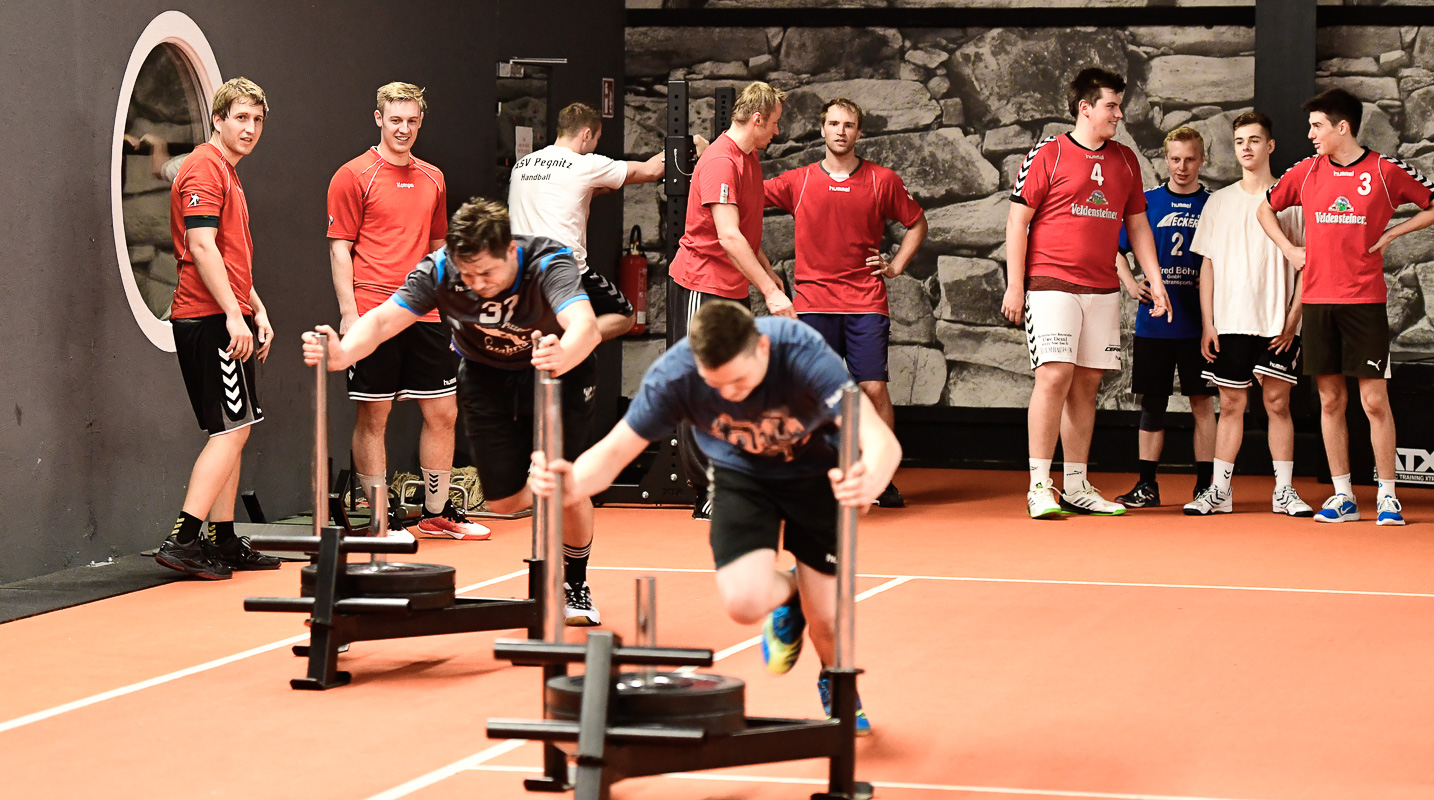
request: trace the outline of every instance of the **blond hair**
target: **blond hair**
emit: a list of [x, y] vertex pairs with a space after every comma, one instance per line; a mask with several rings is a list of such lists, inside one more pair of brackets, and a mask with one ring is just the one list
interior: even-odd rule
[[232, 105], [237, 102], [257, 105], [262, 107], [264, 115], [267, 116], [269, 109], [266, 94], [255, 82], [243, 77], [237, 77], [223, 83], [214, 93], [211, 108], [212, 115], [224, 119], [228, 119]]
[[731, 117], [734, 122], [745, 123], [755, 114], [770, 115], [772, 111], [784, 102], [787, 96], [785, 92], [777, 89], [764, 82], [756, 81], [746, 86], [739, 95], [733, 107]]
[[565, 107], [558, 113], [556, 133], [559, 138], [565, 138], [575, 136], [585, 129], [592, 130], [595, 135], [600, 133], [602, 128], [602, 119], [598, 111], [589, 105], [577, 101]]
[[409, 83], [401, 82], [392, 82], [377, 89], [376, 108], [379, 112], [383, 112], [386, 104], [392, 102], [396, 103], [410, 101], [418, 103], [420, 113], [426, 112], [426, 102], [424, 98], [425, 89]]
[[850, 113], [855, 116], [858, 130], [861, 129], [864, 118], [864, 112], [858, 104], [848, 98], [842, 97], [837, 97], [828, 101], [823, 107], [820, 118], [824, 125], [827, 115], [831, 108], [836, 107], [841, 107]]
[[1186, 126], [1182, 126], [1171, 130], [1164, 139], [1163, 148], [1168, 152], [1169, 145], [1174, 142], [1184, 141], [1197, 143], [1202, 154], [1206, 151], [1205, 143], [1202, 135], [1196, 129]]

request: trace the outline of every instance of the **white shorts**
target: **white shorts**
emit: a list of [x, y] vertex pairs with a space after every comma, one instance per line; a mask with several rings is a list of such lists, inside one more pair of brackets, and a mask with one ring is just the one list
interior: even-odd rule
[[1080, 294], [1046, 290], [1026, 292], [1025, 325], [1032, 368], [1051, 362], [1066, 362], [1093, 369], [1120, 370], [1120, 292], [1101, 294]]

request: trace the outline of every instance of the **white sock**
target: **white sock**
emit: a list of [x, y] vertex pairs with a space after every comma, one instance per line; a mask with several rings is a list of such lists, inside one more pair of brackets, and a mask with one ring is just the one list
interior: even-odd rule
[[1038, 484], [1050, 485], [1050, 471], [1053, 459], [1047, 458], [1045, 459], [1029, 458], [1030, 480], [1030, 489], [1035, 489]]
[[1065, 461], [1064, 466], [1064, 479], [1063, 488], [1066, 493], [1080, 490], [1089, 486], [1087, 478], [1087, 462], [1073, 462]]
[[1276, 488], [1281, 488], [1287, 486], [1292, 486], [1293, 461], [1273, 461], [1276, 480]]
[[1395, 493], [1396, 479], [1378, 479], [1378, 483], [1379, 487], [1378, 496], [1381, 500], [1385, 497], [1395, 497]]
[[375, 501], [371, 494], [371, 487], [376, 483], [383, 485], [386, 493], [386, 483], [383, 475], [365, 475], [355, 473], [355, 479], [361, 492], [368, 498], [371, 504]]
[[1212, 485], [1216, 487], [1221, 493], [1229, 493], [1231, 489], [1231, 481], [1233, 473], [1234, 464], [1232, 462], [1224, 461], [1217, 458], [1213, 460], [1213, 466]]
[[424, 482], [424, 507], [429, 514], [434, 515], [442, 512], [448, 499], [451, 470], [432, 470], [421, 468], [422, 475]]
[[1353, 491], [1349, 473], [1336, 476], [1332, 476], [1332, 482], [1335, 494], [1343, 494], [1353, 499]]

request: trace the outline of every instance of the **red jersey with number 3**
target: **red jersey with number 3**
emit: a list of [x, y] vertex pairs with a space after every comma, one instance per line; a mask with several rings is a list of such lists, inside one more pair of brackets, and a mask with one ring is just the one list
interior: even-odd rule
[[[443, 239], [447, 233], [446, 188], [442, 172], [431, 164], [412, 157], [408, 165], [395, 165], [385, 160], [375, 147], [342, 166], [332, 178], [328, 193], [328, 238], [352, 241], [353, 286], [357, 310], [360, 315], [388, 300], [404, 283], [407, 276], [430, 251], [430, 241]], [[422, 317], [422, 321], [439, 322], [437, 312]]]
[[766, 205], [787, 211], [795, 217], [795, 310], [800, 313], [889, 313], [885, 282], [866, 261], [880, 245], [888, 218], [910, 228], [924, 213], [894, 171], [862, 160], [851, 174], [839, 182], [818, 163], [791, 170], [765, 182]]
[[194, 227], [216, 227], [215, 243], [225, 266], [230, 287], [243, 313], [252, 314], [249, 298], [251, 291], [253, 250], [246, 199], [236, 171], [215, 145], [206, 142], [200, 145], [185, 159], [171, 187], [170, 225], [175, 255], [178, 262], [178, 279], [170, 314], [171, 319], [190, 319], [224, 313], [200, 277], [188, 245], [187, 232]]
[[1130, 148], [1111, 140], [1097, 150], [1087, 149], [1066, 134], [1047, 138], [1032, 149], [1022, 164], [1010, 199], [1036, 210], [1030, 225], [1026, 258], [1026, 277], [1048, 277], [1090, 288], [1116, 290], [1120, 284], [1114, 265], [1124, 218], [1147, 210], [1138, 161]]
[[1293, 206], [1302, 206], [1305, 222], [1306, 256], [1302, 302], [1318, 304], [1341, 304], [1386, 303], [1387, 297], [1382, 254], [1368, 252], [1383, 233], [1397, 208], [1409, 202], [1424, 210], [1434, 198], [1434, 185], [1406, 163], [1368, 149], [1350, 165], [1339, 165], [1326, 156], [1313, 156], [1294, 165], [1267, 192], [1268, 202], [1277, 212]]

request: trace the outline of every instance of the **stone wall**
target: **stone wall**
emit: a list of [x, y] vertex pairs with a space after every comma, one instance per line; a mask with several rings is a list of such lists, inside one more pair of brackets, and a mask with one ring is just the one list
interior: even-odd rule
[[[1168, 178], [1160, 150], [1164, 133], [1183, 124], [1199, 129], [1211, 146], [1203, 181], [1213, 190], [1239, 179], [1228, 123], [1253, 102], [1254, 30], [1247, 27], [1141, 27], [1086, 29], [706, 28], [649, 27], [627, 29], [626, 154], [643, 159], [661, 148], [667, 79], [688, 79], [693, 132], [710, 133], [714, 89], [762, 78], [789, 93], [780, 134], [762, 158], [767, 177], [821, 158], [817, 115], [824, 100], [841, 95], [859, 102], [868, 114], [859, 154], [897, 170], [928, 214], [929, 236], [906, 274], [888, 282], [892, 308], [891, 390], [900, 405], [1025, 407], [1033, 381], [1023, 335], [998, 314], [1004, 285], [1004, 232], [1012, 180], [1026, 152], [1039, 138], [1071, 128], [1063, 86], [1078, 68], [1096, 63], [1127, 75], [1126, 120], [1117, 138], [1137, 151], [1147, 188]], [[1366, 142], [1434, 171], [1434, 29], [1324, 28], [1320, 30], [1320, 85], [1343, 85], [1367, 101]], [[1388, 255], [1392, 326], [1396, 348], [1434, 350], [1434, 327], [1424, 313], [1423, 287], [1434, 289], [1434, 228], [1397, 242]], [[650, 333], [665, 332], [662, 210], [666, 201], [659, 184], [625, 188], [625, 226], [641, 225], [650, 266]], [[765, 219], [763, 249], [779, 271], [790, 273], [794, 255], [792, 218], [783, 214]], [[1099, 396], [1101, 408], [1133, 408], [1127, 355], [1123, 371], [1107, 376]], [[1126, 297], [1122, 340], [1129, 345], [1136, 306]], [[893, 246], [902, 232], [892, 225], [885, 246]], [[648, 351], [633, 343], [629, 361]]]

